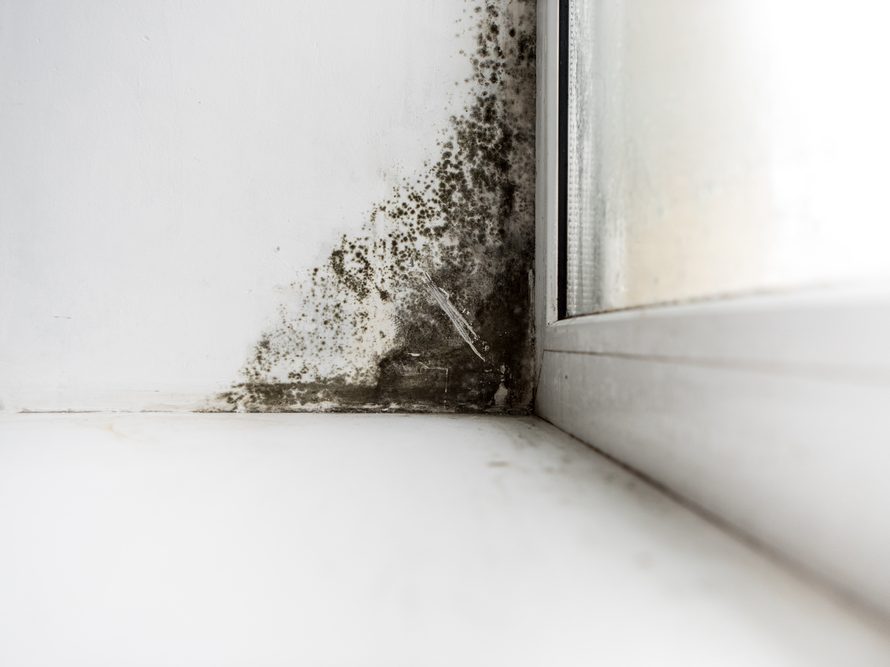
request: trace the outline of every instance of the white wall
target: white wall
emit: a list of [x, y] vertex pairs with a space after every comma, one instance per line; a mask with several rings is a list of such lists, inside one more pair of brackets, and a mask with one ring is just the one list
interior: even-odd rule
[[280, 295], [301, 271], [324, 257], [342, 233], [359, 229], [371, 205], [430, 156], [439, 130], [462, 104], [463, 87], [451, 85], [469, 75], [469, 64], [458, 52], [471, 37], [458, 32], [464, 4], [461, 0], [382, 0], [341, 3], [195, 0], [187, 2], [141, 0], [113, 3], [100, 1], [0, 0], [0, 401], [6, 409], [148, 408], [194, 406], [232, 382], [264, 325], [274, 318]]

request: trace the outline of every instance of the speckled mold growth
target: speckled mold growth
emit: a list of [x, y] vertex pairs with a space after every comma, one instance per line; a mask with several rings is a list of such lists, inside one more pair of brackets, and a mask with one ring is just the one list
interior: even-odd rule
[[535, 0], [478, 0], [467, 4], [475, 36], [475, 52], [466, 54], [473, 66], [470, 100], [461, 114], [453, 117], [437, 143], [436, 155], [415, 178], [406, 180], [384, 201], [374, 205], [360, 235], [343, 238], [324, 263], [293, 283], [293, 297], [281, 304], [277, 323], [261, 335], [239, 381], [222, 398], [227, 409], [253, 411], [376, 410], [527, 412], [532, 398], [532, 318], [534, 213], [535, 40]]

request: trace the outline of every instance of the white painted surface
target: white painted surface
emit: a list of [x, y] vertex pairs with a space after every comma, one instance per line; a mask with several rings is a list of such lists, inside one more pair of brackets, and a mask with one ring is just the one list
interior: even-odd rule
[[[839, 95], [831, 104], [803, 110], [794, 120], [802, 124], [777, 141], [776, 151], [818, 133], [821, 118], [826, 141], [815, 152], [791, 151], [785, 166], [814, 169], [791, 193], [820, 202], [847, 197], [847, 212], [826, 206], [787, 208], [781, 219], [761, 216], [747, 233], [786, 233], [762, 258], [767, 264], [786, 252], [798, 253], [782, 270], [810, 272], [824, 284], [769, 294], [636, 309], [556, 321], [557, 175], [555, 169], [557, 134], [555, 97], [544, 99], [538, 129], [540, 174], [538, 196], [538, 290], [539, 372], [536, 411], [547, 420], [618, 458], [874, 607], [890, 614], [889, 542], [886, 527], [890, 498], [884, 472], [890, 468], [886, 406], [890, 404], [890, 301], [886, 278], [874, 278], [829, 288], [824, 282], [886, 271], [877, 231], [887, 207], [876, 184], [886, 127], [878, 127], [868, 104], [853, 114], [854, 100], [885, 94], [880, 87], [866, 88], [875, 61], [868, 60], [835, 90], [828, 82], [847, 75], [839, 69], [885, 43], [867, 41], [873, 26], [861, 27], [862, 17], [885, 11], [878, 5], [816, 3], [800, 13], [809, 22], [781, 45], [780, 35], [745, 32], [755, 23], [793, 22], [796, 3], [747, 3], [735, 27], [721, 24], [727, 43], [708, 43], [723, 54], [737, 30], [751, 48], [770, 48], [776, 56], [751, 85], [764, 86], [795, 69], [781, 69], [794, 60], [799, 73], [833, 62], [823, 78], [807, 78], [771, 92], [788, 104], [801, 89], [811, 96]], [[721, 142], [699, 142], [692, 126], [674, 136], [671, 124], [690, 120], [678, 114], [651, 120], [665, 135], [636, 134], [637, 153], [673, 143], [677, 155], [701, 167], [714, 161], [716, 178], [743, 164], [735, 153], [716, 154]], [[550, 87], [556, 74], [556, 1], [542, 0], [539, 56]], [[696, 209], [718, 237], [698, 235], [678, 221], [673, 230], [697, 243], [720, 237], [727, 240], [749, 202], [724, 217], [718, 207]], [[827, 48], [809, 62], [797, 57], [816, 48], [809, 38], [812, 25], [823, 25], [832, 15], [838, 28], [823, 30], [843, 42], [858, 34], [863, 42], [849, 49]], [[696, 185], [683, 170], [660, 169], [651, 173], [656, 190], [639, 192], [632, 205], [652, 205], [670, 184]], [[657, 275], [668, 261], [663, 288], [681, 273], [690, 278], [700, 270], [674, 253], [682, 244], [646, 260]], [[730, 279], [744, 278], [745, 272], [729, 275], [750, 258], [751, 246], [740, 236], [717, 269]], [[733, 12], [736, 3], [697, 3], [677, 0], [651, 10], [687, 7], [692, 17]], [[869, 160], [823, 162], [837, 140], [853, 151], [869, 151]], [[667, 47], [648, 18], [626, 24], [621, 30], [652, 30], [653, 45], [636, 45], [644, 54]], [[794, 247], [793, 239], [822, 215], [830, 216], [821, 231]], [[704, 97], [737, 94], [731, 76], [724, 85], [696, 89]], [[696, 74], [715, 66], [714, 61], [688, 62], [689, 86], [701, 84]], [[832, 184], [818, 185], [809, 176], [834, 174], [844, 163], [850, 167]], [[676, 196], [670, 205], [731, 202], [723, 196], [705, 200]], [[690, 28], [697, 35], [682, 49], [694, 49], [709, 33], [699, 24]], [[627, 224], [657, 225], [658, 215], [626, 219]], [[675, 77], [684, 73], [674, 66], [682, 50], [668, 56], [665, 65]], [[733, 72], [747, 71], [759, 61], [740, 59]], [[671, 94], [667, 88], [650, 80], [653, 97]], [[777, 163], [769, 162], [751, 177], [766, 178]], [[844, 236], [829, 251], [823, 234]], [[796, 55], [786, 48], [802, 39], [807, 47]], [[717, 114], [704, 120], [730, 123], [734, 117]], [[628, 82], [632, 89], [645, 86], [646, 76]], [[665, 40], [677, 38], [670, 18]], [[774, 113], [775, 107], [755, 108], [756, 113]], [[674, 290], [664, 298], [689, 296]], [[859, 97], [843, 97], [855, 88]]]
[[137, 0], [121, 3], [0, 0], [0, 295], [0, 402], [8, 408], [151, 408], [195, 405], [230, 383], [299, 271], [322, 259], [342, 234], [359, 229], [370, 207], [431, 156], [439, 130], [464, 103], [457, 83], [470, 73], [468, 61], [458, 53], [472, 35], [460, 35], [463, 0], [384, 0], [346, 3]]
[[537, 57], [536, 172], [535, 214], [536, 219], [535, 238], [535, 294], [536, 368], [540, 368], [543, 351], [542, 334], [548, 325], [558, 319], [557, 291], [558, 287], [558, 255], [557, 232], [559, 207], [557, 192], [558, 185], [559, 75], [557, 46], [559, 37], [558, 0], [537, 0]]
[[579, 314], [710, 296], [890, 276], [885, 250], [890, 243], [890, 201], [885, 195], [886, 161], [890, 151], [890, 93], [884, 83], [890, 47], [883, 30], [890, 19], [890, 5], [866, 0], [841, 3], [804, 0], [658, 0], [574, 0], [577, 67], [570, 75], [577, 104], [570, 108], [571, 133], [579, 139], [569, 179], [569, 314]]
[[9, 667], [32, 665], [422, 665], [661, 665], [744, 666], [883, 665], [890, 661], [890, 641], [880, 628], [860, 618], [552, 427], [535, 419], [377, 415], [6, 415], [0, 422], [0, 662]]
[[890, 298], [886, 294], [818, 291], [805, 295], [763, 297], [573, 318], [547, 328], [536, 408], [542, 417], [625, 462], [858, 597], [890, 614], [890, 535], [886, 529], [890, 506], [886, 473], [890, 468], [890, 427], [885, 416], [890, 400]]

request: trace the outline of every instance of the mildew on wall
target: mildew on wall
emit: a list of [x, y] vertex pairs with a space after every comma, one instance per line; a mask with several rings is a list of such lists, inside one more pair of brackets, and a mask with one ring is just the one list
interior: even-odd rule
[[473, 67], [466, 107], [449, 121], [422, 172], [400, 184], [386, 200], [372, 205], [361, 234], [343, 237], [324, 263], [295, 278], [272, 326], [262, 332], [236, 383], [221, 398], [226, 409], [251, 411], [366, 410], [527, 412], [531, 403], [533, 350], [533, 274], [535, 75], [535, 0], [474, 0], [467, 3], [467, 13], [475, 38], [475, 51], [464, 53]]

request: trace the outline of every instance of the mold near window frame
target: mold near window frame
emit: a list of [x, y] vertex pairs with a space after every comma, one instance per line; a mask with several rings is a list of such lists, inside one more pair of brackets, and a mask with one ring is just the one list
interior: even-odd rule
[[343, 237], [324, 262], [292, 284], [293, 297], [281, 303], [276, 323], [262, 333], [232, 390], [221, 395], [220, 409], [247, 411], [439, 411], [527, 413], [530, 409], [533, 387], [533, 319], [535, 64], [535, 0], [474, 0], [468, 6], [476, 50], [465, 54], [473, 67], [466, 107], [452, 118], [436, 145], [436, 155], [415, 178], [404, 181], [386, 200], [373, 206], [360, 235]]

